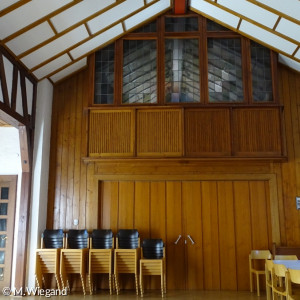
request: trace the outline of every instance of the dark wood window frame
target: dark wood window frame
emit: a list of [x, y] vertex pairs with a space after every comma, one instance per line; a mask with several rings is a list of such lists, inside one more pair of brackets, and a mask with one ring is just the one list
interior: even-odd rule
[[[207, 31], [206, 18], [194, 13], [190, 12], [185, 15], [178, 16], [170, 14], [166, 14], [157, 18], [157, 32], [153, 33], [148, 33], [142, 32], [136, 33], [132, 32], [121, 38], [115, 42], [115, 71], [114, 94], [114, 104], [95, 104], [92, 98], [91, 106], [97, 107], [107, 107], [116, 106], [120, 107], [145, 106], [187, 106], [191, 107], [212, 106], [230, 106], [234, 105], [267, 106], [278, 105], [277, 86], [276, 82], [277, 74], [277, 54], [270, 49], [273, 96], [273, 101], [263, 102], [254, 101], [252, 95], [251, 53], [250, 43], [250, 39], [243, 36], [238, 33], [231, 31]], [[180, 103], [165, 102], [165, 88], [164, 90], [165, 80], [164, 68], [165, 60], [165, 52], [164, 43], [165, 39], [173, 39], [199, 39], [199, 45], [200, 91], [200, 102], [186, 103], [188, 102]], [[243, 83], [244, 98], [239, 102], [209, 102], [208, 89], [208, 66], [207, 43], [208, 38], [235, 38], [241, 40], [241, 48]], [[126, 104], [122, 103], [123, 73], [123, 40], [157, 40], [157, 103], [142, 103]], [[164, 21], [166, 17], [198, 17], [198, 31], [178, 32], [165, 32], [165, 23]]]

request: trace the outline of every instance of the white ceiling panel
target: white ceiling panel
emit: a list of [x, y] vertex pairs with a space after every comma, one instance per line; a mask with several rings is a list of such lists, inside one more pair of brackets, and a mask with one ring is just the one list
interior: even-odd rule
[[49, 39], [55, 35], [53, 31], [48, 22], [45, 22], [41, 24], [22, 34], [18, 36], [14, 39], [6, 43], [6, 46], [11, 49], [14, 53], [17, 56], [24, 52], [28, 50]]
[[[297, 24], [286, 19], [282, 18], [278, 24], [278, 25], [275, 30], [287, 36], [288, 37], [290, 37], [300, 43], [300, 25], [297, 25]], [[299, 10], [299, 14], [300, 16], [300, 12]]]
[[218, 0], [218, 2], [217, 3], [223, 6], [228, 8], [233, 11], [241, 15], [246, 16], [251, 19], [261, 24], [270, 28], [273, 28], [279, 16], [262, 8], [245, 0]]
[[101, 30], [114, 23], [122, 18], [123, 18], [144, 6], [144, 1], [142, 0], [127, 0], [104, 13], [88, 22], [88, 26], [92, 34], [93, 34]]
[[61, 32], [71, 26], [78, 23], [99, 11], [103, 9], [116, 2], [116, 0], [84, 0], [76, 5], [51, 18], [51, 22], [52, 22], [57, 32]]
[[26, 90], [27, 100], [27, 106], [28, 114], [31, 115], [32, 113], [33, 96], [33, 85], [31, 81], [29, 81], [26, 77], [25, 79]]
[[279, 54], [279, 62], [280, 62], [293, 69], [299, 72], [300, 72], [300, 63], [295, 61], [295, 60], [292, 59], [281, 54]]
[[300, 1], [298, 0], [256, 0], [256, 2], [269, 6], [271, 8], [276, 10], [281, 13], [288, 15], [297, 20], [299, 20], [300, 5]]
[[17, 87], [16, 104], [16, 112], [23, 116], [23, 110], [22, 99], [22, 95], [20, 79], [20, 73], [18, 73], [18, 82]]
[[6, 8], [20, 1], [21, 0], [1, 0], [0, 3], [0, 12]]
[[147, 5], [148, 4], [155, 1], [156, 0], [146, 0]]
[[268, 44], [272, 47], [276, 48], [286, 53], [291, 54], [295, 51], [297, 45], [286, 40], [274, 34], [255, 25], [251, 23], [246, 21], [242, 21], [239, 30], [255, 38], [266, 44]]
[[52, 42], [44, 46], [33, 52], [21, 59], [22, 62], [30, 69], [40, 64], [44, 61], [52, 57], [69, 48], [83, 40], [89, 36], [89, 35], [84, 25], [81, 25], [73, 30], [58, 38]]
[[33, 72], [33, 73], [39, 80], [50, 74], [56, 70], [70, 63], [71, 61], [71, 60], [68, 54], [65, 54], [53, 60], [49, 63], [40, 68]]
[[300, 50], [299, 48], [295, 55], [296, 58], [300, 60]]
[[8, 91], [9, 99], [9, 103], [11, 103], [11, 93], [12, 89], [13, 75], [13, 64], [4, 56], [3, 55], [4, 71], [5, 69], [6, 82]]
[[0, 18], [0, 39], [3, 39], [18, 31], [27, 26], [42, 18], [63, 6], [73, 1], [71, 0], [33, 0], [5, 15]]
[[122, 34], [123, 34], [123, 28], [121, 24], [120, 23], [95, 37], [72, 50], [70, 52], [73, 58], [76, 59], [100, 47], [104, 44], [114, 39]]
[[61, 71], [50, 77], [53, 82], [56, 82], [71, 74], [76, 72], [77, 71], [83, 68], [87, 65], [87, 59], [85, 58], [81, 60], [64, 69]]
[[191, 9], [208, 16], [216, 20], [220, 20], [223, 24], [226, 24], [233, 28], [237, 28], [239, 21], [239, 17], [238, 17], [219, 8], [205, 1], [201, 0], [190, 0], [190, 5]]
[[124, 21], [125, 26], [126, 30], [129, 30], [134, 27], [152, 17], [167, 9], [171, 7], [171, 3], [170, 0], [162, 0], [158, 2], [145, 9], [129, 18]]

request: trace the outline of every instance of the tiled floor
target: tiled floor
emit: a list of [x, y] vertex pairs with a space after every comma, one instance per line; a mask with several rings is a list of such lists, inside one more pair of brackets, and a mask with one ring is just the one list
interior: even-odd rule
[[[257, 297], [256, 293], [245, 292], [241, 292], [221, 291], [223, 292], [215, 291], [168, 291], [164, 299], [189, 300], [230, 300], [267, 300], [264, 291], [261, 296]], [[92, 296], [88, 295], [84, 296], [80, 293], [73, 293], [67, 296], [51, 296], [51, 298], [59, 299], [64, 300], [77, 300], [82, 299], [91, 300], [95, 299], [112, 300], [119, 300], [139, 299], [152, 300], [157, 299], [161, 299], [160, 291], [148, 291], [146, 290], [143, 298], [140, 296], [136, 296], [134, 291], [121, 291], [120, 295], [113, 294], [111, 297], [108, 292], [109, 291], [99, 292]], [[39, 297], [33, 296], [28, 296], [24, 299], [29, 300], [33, 300], [47, 298], [44, 296]], [[1, 300], [15, 299], [16, 300], [21, 298], [19, 297], [9, 296], [9, 298], [4, 296], [0, 296]]]

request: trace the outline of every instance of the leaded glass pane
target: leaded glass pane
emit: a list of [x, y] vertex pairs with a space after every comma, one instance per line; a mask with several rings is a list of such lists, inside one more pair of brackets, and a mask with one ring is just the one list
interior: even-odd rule
[[5, 248], [6, 246], [6, 242], [7, 236], [5, 234], [1, 234], [3, 235], [0, 235], [0, 248]]
[[241, 43], [240, 39], [214, 39], [210, 38], [208, 41], [208, 78], [209, 98], [209, 102], [236, 102], [243, 101], [243, 85], [242, 70], [241, 47]]
[[114, 98], [114, 44], [112, 44], [96, 52], [95, 59], [95, 93], [94, 104], [113, 104]]
[[167, 39], [165, 42], [165, 101], [174, 103], [179, 102], [200, 102], [200, 91], [199, 68], [199, 43], [198, 39]]
[[165, 18], [165, 31], [168, 32], [181, 32], [198, 31], [198, 18], [196, 17], [185, 17], [187, 18], [181, 17], [176, 17], [178, 18], [171, 17], [167, 17], [169, 18]]
[[0, 251], [0, 264], [4, 264], [5, 260], [5, 251]]
[[124, 51], [123, 58], [123, 94], [122, 103], [126, 104], [143, 103], [157, 103], [157, 68], [156, 63], [157, 53], [155, 40], [124, 40], [123, 47]]
[[133, 32], [135, 33], [152, 33], [157, 31], [156, 24], [157, 24], [156, 21], [154, 21], [152, 22], [147, 24], [141, 27], [140, 27]]
[[7, 215], [8, 203], [0, 203], [0, 215]]
[[207, 31], [229, 31], [231, 30], [211, 20], [207, 19], [206, 18], [206, 23]]
[[7, 231], [7, 219], [0, 219], [0, 231]]
[[1, 187], [1, 199], [4, 200], [8, 200], [9, 198], [9, 187]]
[[251, 61], [252, 83], [252, 91], [253, 101], [263, 102], [273, 101], [272, 83], [271, 62], [270, 53], [269, 49], [255, 42], [251, 41]]

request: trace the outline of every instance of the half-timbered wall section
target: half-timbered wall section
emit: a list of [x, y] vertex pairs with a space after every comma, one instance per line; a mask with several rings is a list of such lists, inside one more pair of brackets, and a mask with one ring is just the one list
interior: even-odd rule
[[[34, 117], [36, 101], [36, 94], [37, 84], [35, 79], [30, 75], [6, 52], [4, 48], [0, 47], [0, 110], [15, 119], [15, 121], [30, 128], [34, 128]], [[5, 119], [5, 115], [1, 114], [1, 118]]]

